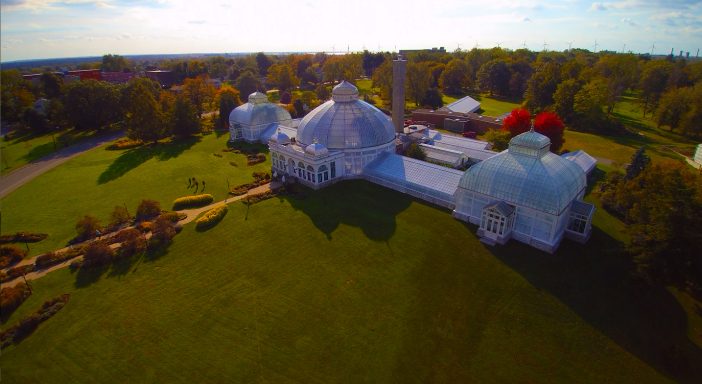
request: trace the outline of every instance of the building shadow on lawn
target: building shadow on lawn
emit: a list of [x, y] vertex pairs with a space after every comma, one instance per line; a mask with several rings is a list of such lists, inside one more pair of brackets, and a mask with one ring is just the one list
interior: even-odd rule
[[122, 176], [150, 159], [155, 158], [161, 161], [165, 161], [177, 157], [197, 143], [202, 139], [198, 136], [175, 140], [169, 143], [150, 144], [128, 150], [121, 154], [98, 178], [98, 184], [103, 184], [114, 180]]
[[548, 292], [570, 308], [582, 318], [612, 340], [662, 374], [679, 382], [698, 382], [702, 374], [702, 350], [690, 340], [687, 334], [687, 315], [673, 295], [662, 286], [650, 286], [633, 276], [634, 265], [624, 254], [623, 245], [594, 226], [592, 236], [585, 246], [567, 240], [563, 241], [557, 253], [552, 255], [537, 251], [513, 240], [504, 246], [489, 248], [493, 255], [524, 277], [535, 287]]
[[333, 232], [342, 224], [360, 228], [369, 239], [376, 241], [385, 241], [391, 238], [396, 230], [396, 224], [395, 217], [410, 206], [412, 198], [362, 180], [353, 180], [340, 182], [317, 191], [301, 187], [300, 192], [293, 195], [284, 195], [280, 197], [288, 202], [295, 210], [299, 210], [309, 216], [315, 226], [331, 240]]

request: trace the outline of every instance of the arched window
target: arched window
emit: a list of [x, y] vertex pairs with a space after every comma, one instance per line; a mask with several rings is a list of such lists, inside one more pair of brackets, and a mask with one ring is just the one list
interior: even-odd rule
[[279, 159], [281, 162], [285, 162], [286, 160], [284, 156], [282, 154], [281, 156], [280, 154]]
[[318, 170], [317, 177], [318, 182], [321, 182], [328, 181], [329, 177], [329, 174], [328, 169], [326, 165], [321, 165]]
[[314, 169], [312, 166], [307, 166], [307, 180], [310, 181], [315, 182], [315, 178]]
[[273, 152], [272, 155], [273, 158], [277, 158], [278, 156], [276, 152]]

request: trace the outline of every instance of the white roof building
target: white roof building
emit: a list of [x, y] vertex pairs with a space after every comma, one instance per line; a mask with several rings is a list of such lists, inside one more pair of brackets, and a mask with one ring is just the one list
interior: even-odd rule
[[[478, 234], [489, 242], [503, 243], [512, 238], [549, 252], [554, 252], [565, 234], [579, 241], [586, 241], [589, 237], [594, 206], [581, 201], [585, 193], [586, 183], [586, 172], [579, 164], [550, 152], [550, 139], [532, 130], [512, 138], [508, 149], [473, 166], [463, 175], [455, 196], [456, 200], [455, 217], [479, 225]], [[503, 202], [514, 209], [510, 215], [505, 216], [495, 207], [494, 202]]]
[[[230, 114], [229, 119], [230, 141], [244, 140], [249, 142], [266, 141], [277, 129], [277, 125], [292, 125], [293, 121], [288, 111], [284, 108], [274, 103], [270, 103], [266, 94], [259, 92], [255, 92], [249, 95], [247, 103], [241, 105], [233, 110]], [[268, 137], [264, 136], [265, 131], [269, 132]], [[265, 139], [261, 140], [263, 136]]]
[[[395, 154], [395, 133], [389, 118], [376, 108], [358, 99], [358, 90], [350, 83], [342, 82], [333, 89], [332, 98], [312, 111], [294, 127], [295, 123], [284, 114], [276, 114], [277, 121], [262, 119], [251, 118], [247, 121], [262, 121], [268, 141], [274, 173], [315, 189], [349, 178], [361, 178], [453, 210], [456, 218], [478, 225], [478, 234], [487, 244], [503, 243], [512, 238], [548, 252], [555, 252], [564, 236], [584, 243], [589, 238], [594, 206], [582, 201], [586, 187], [586, 172], [594, 167], [594, 159], [581, 150], [563, 158], [550, 152], [550, 139], [532, 130], [515, 137], [510, 141], [509, 149], [499, 153], [493, 152], [485, 142], [440, 134], [434, 130], [421, 133], [429, 143], [420, 144], [432, 157], [450, 164], [464, 161], [468, 153], [484, 153], [484, 158], [465, 172]], [[251, 96], [252, 107], [242, 108], [245, 112], [267, 102]], [[233, 113], [234, 121], [240, 124], [246, 122]]]
[[469, 96], [466, 96], [449, 104], [442, 108], [446, 109], [453, 112], [467, 113], [471, 113], [476, 111], [480, 109], [480, 104], [481, 103]]

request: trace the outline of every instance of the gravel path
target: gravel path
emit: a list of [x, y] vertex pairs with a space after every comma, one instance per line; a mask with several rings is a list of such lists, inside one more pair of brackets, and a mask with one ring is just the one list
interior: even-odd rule
[[[187, 215], [185, 219], [178, 222], [184, 225], [191, 222], [196, 219], [199, 215], [208, 210], [221, 205], [228, 204], [244, 199], [246, 196], [264, 193], [280, 186], [279, 182], [274, 181], [260, 186], [250, 190], [244, 195], [232, 197], [221, 201], [216, 202], [204, 207], [193, 209], [177, 211]], [[35, 280], [44, 276], [53, 271], [67, 267], [74, 261], [83, 259], [81, 255], [77, 257], [67, 260], [55, 265], [43, 269], [30, 272], [25, 275], [26, 280]], [[8, 269], [20, 266], [35, 264], [38, 255], [33, 257], [24, 259]], [[75, 245], [76, 246], [85, 245], [92, 241], [108, 239], [120, 231], [116, 231], [109, 234]], [[20, 282], [25, 281], [21, 276], [1, 284], [4, 286], [13, 286]], [[70, 247], [64, 247], [54, 252], [66, 252]], [[111, 247], [116, 248], [121, 244], [112, 244]], [[150, 236], [150, 232], [146, 237]]]

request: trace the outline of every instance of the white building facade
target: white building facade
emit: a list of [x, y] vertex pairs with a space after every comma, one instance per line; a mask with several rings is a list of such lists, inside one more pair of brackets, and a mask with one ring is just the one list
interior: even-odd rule
[[586, 187], [586, 172], [575, 163], [550, 152], [550, 139], [532, 130], [515, 137], [510, 142], [509, 149], [473, 166], [465, 172], [456, 191], [454, 217], [478, 225], [478, 235], [487, 242], [503, 244], [512, 238], [548, 252], [555, 252], [564, 236], [584, 243], [590, 236], [594, 206], [582, 201]]
[[366, 166], [384, 153], [394, 153], [395, 143], [395, 134], [390, 119], [375, 107], [358, 99], [358, 88], [347, 82], [343, 81], [332, 90], [332, 99], [317, 107], [304, 117], [297, 128], [295, 138], [291, 138], [282, 132], [272, 136], [269, 145], [274, 172], [278, 175], [292, 176], [305, 185], [317, 189], [342, 179], [361, 177]]

